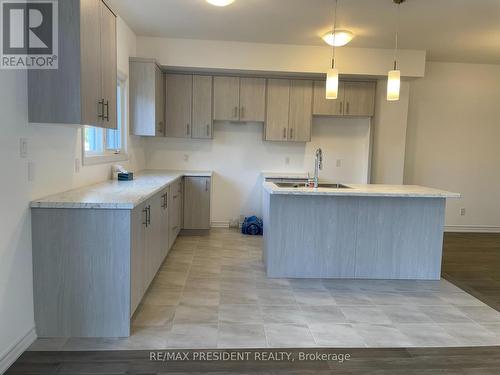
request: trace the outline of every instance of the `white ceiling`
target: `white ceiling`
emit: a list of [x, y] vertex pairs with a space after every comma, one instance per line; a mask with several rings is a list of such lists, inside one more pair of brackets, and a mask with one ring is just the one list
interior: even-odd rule
[[[225, 7], [214, 7], [202, 0], [105, 0], [131, 27], [138, 35], [176, 38], [205, 39], [265, 43], [280, 43], [306, 45], [323, 45], [320, 35], [332, 28], [334, 0], [236, 0], [232, 5]], [[406, 49], [427, 50], [429, 60], [486, 63], [500, 63], [500, 0], [408, 0], [400, 6], [400, 47]], [[396, 7], [391, 0], [339, 0], [337, 28], [347, 28], [357, 35], [348, 46], [371, 48], [392, 48], [394, 41]]]

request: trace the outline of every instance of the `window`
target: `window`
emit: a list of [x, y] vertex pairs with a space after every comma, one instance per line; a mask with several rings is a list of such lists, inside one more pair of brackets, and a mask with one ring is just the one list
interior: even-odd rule
[[117, 81], [117, 129], [107, 129], [89, 126], [85, 126], [83, 130], [83, 159], [85, 165], [127, 160], [126, 147], [126, 122], [127, 109], [126, 86], [126, 76], [119, 74]]

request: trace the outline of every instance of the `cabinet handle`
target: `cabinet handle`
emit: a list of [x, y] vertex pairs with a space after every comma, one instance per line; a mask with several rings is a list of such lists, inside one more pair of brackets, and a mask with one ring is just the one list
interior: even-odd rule
[[238, 108], [236, 105], [234, 108], [234, 118], [236, 118], [237, 120], [238, 116]]
[[147, 221], [148, 227], [151, 223], [151, 207], [152, 206], [148, 205], [147, 210]]
[[104, 119], [104, 99], [98, 101], [98, 105], [100, 108], [101, 112], [100, 114], [98, 109], [98, 118]]
[[339, 112], [341, 114], [343, 114], [343, 103], [344, 102], [340, 101]]
[[291, 128], [290, 131], [290, 139], [293, 139], [293, 128]]
[[346, 104], [346, 113], [349, 114], [350, 110], [350, 104], [348, 101]]
[[104, 105], [106, 108], [106, 116], [102, 118], [105, 119], [109, 122], [109, 101], [106, 101], [105, 105], [104, 102], [104, 98], [103, 100], [103, 113], [104, 111]]
[[209, 190], [209, 185], [208, 180], [209, 179], [205, 180], [205, 191], [208, 192]]
[[240, 117], [242, 120], [245, 116], [245, 108], [246, 107], [242, 106], [240, 112]]
[[141, 211], [145, 213], [145, 220], [142, 224], [146, 226], [144, 227], [148, 227], [148, 211], [146, 206], [145, 208]]
[[187, 133], [186, 133], [189, 137], [190, 133], [190, 126], [189, 122], [186, 126], [186, 129]]
[[284, 128], [283, 133], [283, 138], [286, 139], [287, 137], [287, 130], [288, 129]]
[[209, 136], [210, 136], [210, 127], [208, 123], [206, 126], [206, 135]]

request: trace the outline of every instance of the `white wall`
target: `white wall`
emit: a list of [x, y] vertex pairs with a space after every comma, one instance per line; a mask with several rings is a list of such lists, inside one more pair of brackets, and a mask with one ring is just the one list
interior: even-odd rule
[[[314, 150], [320, 145], [325, 153], [325, 170], [322, 174], [322, 178], [342, 182], [367, 182], [369, 155], [370, 128], [368, 119], [314, 119], [312, 142], [304, 144], [262, 142], [262, 124], [216, 124], [213, 141], [203, 141], [172, 139], [147, 139], [147, 168], [200, 169], [212, 169], [216, 172], [212, 210], [212, 221], [216, 223], [226, 223], [242, 214], [260, 213], [260, 171], [312, 171]], [[318, 73], [325, 72], [328, 67], [331, 51], [330, 47], [282, 45], [270, 44], [143, 37], [138, 37], [137, 52], [139, 57], [154, 57], [164, 66], [200, 67], [214, 69]], [[408, 83], [403, 86], [402, 100], [389, 106], [377, 104], [376, 125], [384, 131], [376, 133], [374, 139], [377, 154], [385, 160], [375, 165], [379, 182], [402, 180], [404, 154], [398, 146], [388, 150], [382, 143], [398, 138], [398, 145], [405, 145], [404, 132], [390, 135], [393, 128], [405, 129], [408, 100]], [[338, 66], [342, 74], [365, 76], [385, 75], [392, 64], [393, 52], [389, 50], [373, 49], [340, 48], [337, 56]], [[425, 51], [401, 51], [401, 64], [404, 75], [416, 77], [423, 76], [425, 68]], [[385, 102], [385, 89], [378, 87], [376, 103]], [[336, 159], [343, 159], [342, 167], [336, 168]], [[184, 154], [190, 154], [189, 162], [184, 162]], [[289, 156], [290, 164], [284, 163]]]
[[[260, 176], [262, 171], [314, 172], [314, 155], [316, 148], [321, 147], [324, 152], [324, 170], [319, 174], [322, 179], [340, 182], [366, 182], [368, 171], [369, 133], [370, 125], [369, 119], [331, 119], [326, 118], [313, 120], [312, 142], [306, 143], [263, 142], [263, 125], [255, 123], [240, 124], [221, 122], [214, 123], [214, 140], [198, 140], [167, 138], [153, 138], [148, 140], [147, 147], [148, 151], [147, 167], [155, 169], [206, 169], [215, 171], [213, 186], [212, 221], [215, 225], [223, 225], [243, 214], [255, 214], [260, 215], [262, 182]], [[336, 159], [342, 159], [342, 167], [336, 167]]]
[[[162, 65], [171, 66], [213, 68], [287, 72], [318, 73], [325, 73], [331, 63], [331, 46], [310, 46], [233, 42], [225, 41], [138, 37], [138, 57], [156, 58]], [[393, 64], [394, 53], [392, 49], [379, 49], [343, 47], [336, 50], [336, 62], [341, 74], [369, 76], [385, 76]], [[398, 55], [399, 64], [403, 77], [423, 77], [425, 68], [425, 51], [407, 50], [399, 50]]]
[[373, 143], [371, 173], [371, 183], [396, 184], [403, 184], [406, 140], [406, 135], [410, 87], [410, 82], [401, 82], [400, 101], [386, 101], [387, 80], [379, 80], [377, 84], [377, 99], [375, 107], [375, 116], [373, 122]]
[[[0, 198], [0, 310], [0, 373], [6, 355], [13, 353], [11, 349], [34, 327], [32, 280], [31, 235], [29, 201], [33, 198], [107, 179], [110, 174], [110, 164], [82, 167], [79, 173], [75, 173], [75, 158], [81, 159], [81, 129], [74, 125], [27, 124], [27, 74], [23, 71], [14, 71], [0, 70], [0, 127], [1, 131], [0, 144], [0, 168], [2, 172]], [[118, 53], [118, 68], [128, 74], [128, 55], [135, 55], [136, 41], [135, 35], [122, 20], [118, 18], [117, 31]], [[145, 164], [145, 157], [142, 149], [143, 139], [129, 139], [133, 168], [142, 169]], [[19, 148], [20, 138], [28, 139], [29, 150], [27, 159], [20, 159]], [[27, 168], [29, 160], [35, 162], [35, 180], [29, 183]]]
[[[426, 78], [413, 82], [410, 99], [405, 170], [405, 182], [426, 185], [463, 193], [463, 198], [459, 200], [449, 200], [446, 212], [446, 224], [455, 230], [460, 229], [493, 230], [500, 230], [500, 65], [459, 64], [455, 63], [433, 63], [427, 63]], [[460, 216], [459, 211], [461, 207], [466, 208], [466, 216]]]

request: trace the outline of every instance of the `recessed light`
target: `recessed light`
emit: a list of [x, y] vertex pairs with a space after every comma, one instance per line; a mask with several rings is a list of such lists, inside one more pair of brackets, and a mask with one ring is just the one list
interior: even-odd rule
[[215, 6], [217, 6], [221, 7], [229, 5], [235, 1], [236, 0], [205, 0], [209, 3]]
[[331, 46], [335, 45], [337, 47], [343, 46], [347, 44], [353, 39], [354, 35], [353, 33], [347, 30], [336, 29], [338, 30], [334, 31], [336, 32], [330, 31], [323, 35], [322, 39], [328, 44]]

